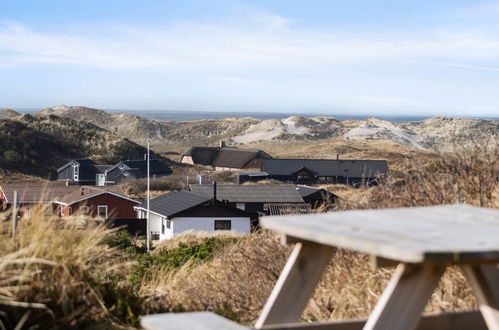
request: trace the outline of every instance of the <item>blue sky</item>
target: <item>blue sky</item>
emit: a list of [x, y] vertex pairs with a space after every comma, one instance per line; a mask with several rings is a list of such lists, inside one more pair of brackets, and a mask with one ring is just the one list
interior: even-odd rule
[[142, 1], [114, 0], [101, 1], [23, 0], [0, 0], [0, 107], [23, 108], [40, 108], [58, 104], [79, 105], [111, 109], [161, 109], [184, 110], [304, 112], [329, 114], [499, 116], [499, 2], [461, 1], [388, 1], [282, 0], [232, 1], [228, 0]]

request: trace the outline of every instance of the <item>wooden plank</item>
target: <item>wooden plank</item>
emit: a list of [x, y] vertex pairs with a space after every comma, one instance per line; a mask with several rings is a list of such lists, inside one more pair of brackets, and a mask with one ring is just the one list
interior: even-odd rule
[[496, 265], [472, 266], [465, 265], [460, 267], [470, 283], [474, 293], [479, 303], [481, 312], [486, 323], [489, 329], [499, 329], [499, 271]]
[[[445, 313], [424, 315], [416, 328], [418, 330], [433, 330], [437, 329], [442, 330], [467, 330], [471, 329], [476, 330], [486, 330], [487, 326], [484, 321], [479, 310], [471, 311], [452, 313]], [[348, 320], [321, 322], [308, 322], [281, 324], [271, 325], [262, 327], [263, 330], [361, 330], [364, 326], [367, 320], [368, 319], [360, 319], [356, 320]]]
[[331, 259], [333, 248], [326, 246], [310, 242], [301, 242], [296, 244], [272, 292], [265, 305], [259, 318], [256, 323], [255, 327], [260, 328], [265, 325], [298, 321], [326, 266]]
[[148, 330], [164, 330], [168, 329], [177, 330], [207, 330], [211, 329], [216, 330], [246, 330], [251, 328], [240, 325], [211, 312], [192, 312], [188, 313], [167, 313], [148, 315], [141, 317], [141, 326]]
[[444, 273], [445, 267], [433, 264], [422, 264], [416, 265], [400, 264], [396, 269], [391, 279], [375, 307], [364, 327], [365, 330], [380, 330], [384, 329], [399, 330], [406, 330], [415, 329], [419, 322], [421, 314], [438, 282]]
[[466, 205], [445, 205], [441, 206], [390, 209], [362, 210], [293, 216], [263, 217], [260, 222], [263, 227], [279, 231], [287, 235], [327, 245], [350, 249], [394, 260], [412, 263], [420, 263], [426, 261], [442, 261], [450, 263], [499, 262], [499, 210], [475, 207]]

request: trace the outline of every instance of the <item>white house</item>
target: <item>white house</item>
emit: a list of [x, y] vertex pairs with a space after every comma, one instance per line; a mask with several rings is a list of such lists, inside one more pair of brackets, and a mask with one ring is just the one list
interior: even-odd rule
[[[186, 231], [200, 231], [207, 232], [219, 230], [226, 230], [235, 231], [241, 233], [249, 233], [251, 230], [251, 224], [252, 214], [225, 203], [219, 201], [208, 196], [187, 191], [174, 191], [151, 200], [150, 203], [150, 221], [151, 231], [153, 234], [158, 233], [160, 240], [170, 239], [174, 236]], [[137, 210], [139, 218], [147, 218], [147, 205], [145, 202], [134, 208]]]

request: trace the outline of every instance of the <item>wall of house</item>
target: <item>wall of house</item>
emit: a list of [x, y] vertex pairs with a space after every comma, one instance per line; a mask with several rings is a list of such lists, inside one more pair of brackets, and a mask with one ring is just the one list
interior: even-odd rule
[[250, 233], [251, 228], [250, 217], [182, 217], [176, 217], [172, 219], [171, 226], [171, 230], [172, 236], [176, 236], [183, 232], [188, 231], [214, 232], [214, 226], [215, 220], [231, 220], [231, 231], [242, 233]]
[[193, 165], [194, 164], [193, 160], [191, 156], [182, 156], [181, 161], [181, 163], [189, 164]]
[[254, 158], [243, 167], [243, 169], [259, 169], [261, 168], [263, 163], [263, 159], [261, 158]]
[[[150, 213], [150, 231], [153, 233], [161, 233], [161, 217], [156, 214], [152, 213]], [[137, 212], [137, 217], [143, 219], [147, 219], [147, 213], [148, 212], [141, 210]]]
[[[111, 194], [107, 194], [102, 194], [86, 200], [70, 205], [73, 215], [81, 215], [91, 217], [93, 218], [98, 217], [98, 205], [107, 205], [108, 207], [107, 219], [130, 218], [136, 218], [136, 211], [132, 208], [138, 204]], [[88, 213], [83, 213], [82, 206], [88, 206], [89, 208]], [[68, 216], [68, 207], [63, 207], [64, 212], [63, 216]]]

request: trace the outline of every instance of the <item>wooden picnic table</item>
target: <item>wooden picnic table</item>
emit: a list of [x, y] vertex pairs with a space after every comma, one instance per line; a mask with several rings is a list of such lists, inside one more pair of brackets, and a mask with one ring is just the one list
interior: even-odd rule
[[[499, 210], [462, 205], [447, 205], [426, 207], [348, 211], [309, 215], [265, 217], [260, 220], [262, 227], [282, 232], [285, 242], [297, 242], [256, 324], [256, 329], [382, 329], [430, 329], [438, 324], [439, 329], [467, 329], [471, 324], [473, 329], [490, 328], [499, 330], [499, 271], [497, 267], [499, 260]], [[389, 260], [398, 264], [392, 277], [367, 321], [333, 322], [316, 324], [297, 323], [325, 268], [330, 261], [335, 247], [366, 253], [380, 260]], [[482, 319], [478, 313], [468, 312], [453, 314], [449, 317], [430, 316], [420, 321], [422, 312], [445, 270], [449, 265], [458, 265], [470, 283], [479, 303]]]
[[[499, 329], [499, 210], [475, 207], [467, 205], [447, 205], [428, 207], [348, 211], [322, 214], [294, 215], [263, 217], [260, 222], [263, 227], [281, 232], [283, 236], [283, 243], [296, 243], [292, 252], [255, 326], [256, 329], [276, 330], [280, 329], [307, 330], [410, 329], [451, 329], [458, 330]], [[297, 323], [333, 254], [334, 248], [349, 249], [371, 255], [373, 260], [397, 265], [392, 277], [368, 319]], [[446, 268], [457, 264], [469, 281], [479, 303], [480, 311], [470, 311], [454, 313], [444, 313], [420, 316]], [[250, 329], [208, 312], [193, 312], [195, 313], [149, 315], [142, 318], [141, 324], [149, 330], [168, 329], [222, 329], [229, 330]]]

